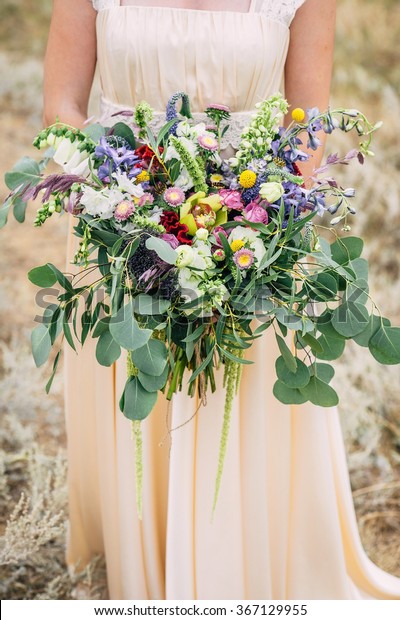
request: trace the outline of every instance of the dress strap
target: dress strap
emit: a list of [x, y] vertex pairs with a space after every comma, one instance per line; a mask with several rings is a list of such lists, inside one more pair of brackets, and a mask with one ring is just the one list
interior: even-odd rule
[[272, 20], [283, 24], [289, 27], [294, 17], [296, 12], [306, 0], [252, 0], [250, 6], [250, 12], [258, 13]]
[[99, 11], [115, 7], [120, 5], [120, 0], [91, 0], [93, 7], [96, 11]]

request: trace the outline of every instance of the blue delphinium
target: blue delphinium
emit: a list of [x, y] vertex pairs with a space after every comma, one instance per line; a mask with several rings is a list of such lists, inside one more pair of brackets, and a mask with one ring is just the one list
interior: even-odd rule
[[100, 139], [100, 143], [95, 150], [95, 157], [102, 162], [97, 172], [99, 179], [108, 182], [112, 174], [117, 171], [126, 172], [129, 178], [135, 177], [140, 172], [140, 168], [133, 168], [140, 160], [133, 150], [129, 146], [127, 142], [123, 140], [119, 140], [113, 136], [109, 137], [103, 136]]

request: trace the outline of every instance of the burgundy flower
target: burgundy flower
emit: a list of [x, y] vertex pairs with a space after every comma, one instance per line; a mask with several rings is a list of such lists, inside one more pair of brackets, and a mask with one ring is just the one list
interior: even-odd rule
[[180, 223], [179, 216], [176, 212], [172, 211], [164, 211], [164, 212], [160, 219], [160, 223], [166, 230], [166, 232], [171, 234], [175, 236], [181, 244], [192, 245], [192, 239], [187, 236], [188, 231], [188, 227], [184, 224]]

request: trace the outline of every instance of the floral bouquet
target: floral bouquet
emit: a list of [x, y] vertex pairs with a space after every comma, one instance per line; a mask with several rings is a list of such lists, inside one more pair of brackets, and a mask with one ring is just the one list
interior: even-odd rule
[[[110, 128], [95, 124], [82, 131], [58, 123], [42, 131], [33, 142], [40, 149], [47, 148], [41, 163], [24, 157], [5, 178], [11, 191], [0, 212], [0, 224], [5, 224], [10, 207], [19, 221], [23, 221], [27, 199], [42, 199], [35, 223], [39, 227], [55, 212], [68, 214], [75, 219], [75, 235], [81, 240], [74, 259], [79, 271], [70, 277], [50, 263], [30, 270], [29, 279], [39, 287], [61, 286], [57, 302], [49, 305], [31, 337], [35, 364], [43, 365], [61, 334], [74, 350], [90, 336], [97, 339], [96, 358], [101, 365], [110, 366], [127, 350], [127, 382], [119, 403], [122, 413], [133, 422], [136, 442], [138, 509], [141, 514], [141, 444], [140, 423], [151, 413], [160, 390], [169, 399], [182, 388], [205, 404], [207, 390], [215, 391], [215, 372], [223, 366], [226, 397], [214, 502], [218, 498], [234, 394], [238, 389], [247, 349], [268, 328], [274, 329], [280, 353], [276, 361], [275, 397], [285, 404], [310, 402], [325, 407], [337, 405], [339, 398], [330, 384], [334, 371], [329, 362], [341, 356], [349, 338], [367, 348], [381, 364], [400, 363], [400, 330], [380, 315], [368, 292], [368, 263], [361, 255], [364, 242], [355, 236], [339, 236], [334, 229], [339, 222], [347, 233], [354, 189], [341, 187], [327, 172], [329, 167], [356, 159], [362, 164], [369, 151], [372, 133], [377, 129], [357, 110], [293, 110], [290, 126], [282, 127], [289, 105], [279, 93], [259, 103], [234, 157], [224, 160], [220, 142], [229, 125], [230, 110], [222, 105], [210, 105], [206, 110], [208, 124], [193, 121], [187, 95], [178, 92], [167, 105], [166, 123], [156, 136], [151, 129], [152, 109], [143, 102]], [[302, 148], [305, 143], [309, 151], [318, 149], [320, 132], [330, 133], [336, 129], [355, 132], [363, 139], [358, 148], [341, 157], [332, 154], [309, 180], [301, 175], [301, 164], [310, 157]], [[44, 167], [52, 158], [64, 171], [43, 177]], [[61, 354], [60, 345], [46, 390], [50, 388]], [[322, 226], [321, 216], [333, 214], [329, 226]], [[324, 227], [333, 237], [330, 242], [318, 233]], [[179, 115], [175, 107], [181, 97], [184, 103]]]

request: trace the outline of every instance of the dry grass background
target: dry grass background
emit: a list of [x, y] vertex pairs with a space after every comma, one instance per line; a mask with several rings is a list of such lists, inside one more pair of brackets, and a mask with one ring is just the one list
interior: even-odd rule
[[[71, 579], [63, 560], [66, 528], [65, 451], [61, 374], [57, 379], [51, 396], [46, 398], [43, 391], [46, 372], [35, 369], [29, 352], [29, 334], [35, 312], [34, 289], [27, 280], [26, 272], [35, 265], [48, 261], [63, 265], [67, 218], [50, 220], [41, 232], [32, 230], [33, 209], [24, 227], [13, 222], [1, 233], [0, 256], [0, 410], [2, 420], [0, 434], [0, 596], [4, 599], [57, 599], [106, 597], [103, 562], [99, 558], [84, 572]], [[376, 157], [364, 167], [353, 166], [340, 171], [343, 183], [358, 187], [358, 215], [354, 219], [353, 231], [364, 236], [370, 261], [373, 293], [383, 312], [395, 322], [400, 323], [400, 177], [400, 138], [400, 6], [397, 0], [338, 0], [338, 23], [333, 92], [333, 103], [362, 108], [373, 120], [384, 119], [384, 125], [375, 142]], [[336, 385], [341, 395], [341, 413], [354, 499], [362, 540], [369, 556], [382, 568], [400, 576], [400, 372], [398, 368], [382, 367], [364, 354], [364, 350], [349, 346], [344, 357], [336, 366]], [[30, 139], [41, 126], [41, 94], [42, 60], [51, 9], [51, 0], [2, 0], [0, 11], [0, 137], [0, 175], [21, 155], [31, 152]], [[328, 150], [344, 149], [350, 146], [348, 136], [336, 136]], [[4, 197], [5, 187], [0, 187], [0, 199]]]

